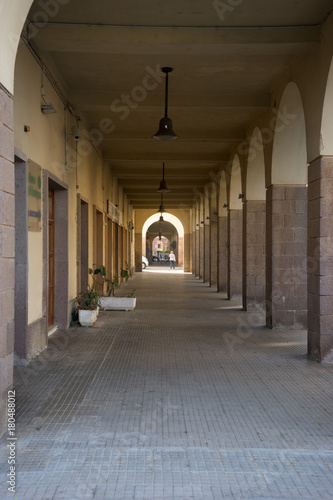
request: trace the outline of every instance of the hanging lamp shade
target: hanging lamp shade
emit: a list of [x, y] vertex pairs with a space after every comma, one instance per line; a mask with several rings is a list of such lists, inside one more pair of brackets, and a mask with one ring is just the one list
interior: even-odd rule
[[166, 193], [170, 191], [167, 186], [166, 182], [164, 178], [165, 163], [163, 161], [163, 177], [161, 182], [160, 183], [159, 189], [156, 191], [162, 193]]
[[165, 141], [169, 141], [174, 140], [179, 138], [173, 130], [172, 120], [168, 117], [167, 113], [168, 109], [168, 74], [174, 69], [170, 67], [162, 67], [162, 72], [166, 73], [165, 92], [165, 116], [160, 120], [159, 125], [159, 129], [152, 137], [159, 140]]

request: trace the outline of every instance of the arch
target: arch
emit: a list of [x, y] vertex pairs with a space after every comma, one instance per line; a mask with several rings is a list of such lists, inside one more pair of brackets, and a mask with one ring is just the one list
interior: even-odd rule
[[[163, 217], [166, 222], [169, 222], [174, 225], [177, 230], [179, 237], [184, 237], [184, 229], [183, 225], [179, 219], [175, 216], [169, 213], [164, 212], [166, 213], [163, 213]], [[160, 213], [156, 213], [148, 218], [144, 223], [142, 229], [142, 236], [145, 236], [148, 229], [154, 222], [158, 222], [160, 217]]]
[[0, 83], [12, 94], [14, 94], [14, 70], [18, 45], [20, 40], [20, 35], [32, 4], [34, 0], [18, 0], [15, 2], [9, 0], [1, 2], [0, 8], [0, 59], [2, 63], [0, 67]]
[[242, 210], [242, 199], [238, 197], [241, 192], [242, 194], [241, 170], [240, 160], [238, 155], [236, 154], [233, 160], [231, 171], [229, 190], [229, 208], [235, 210]]
[[320, 151], [321, 155], [326, 156], [333, 156], [333, 90], [333, 58], [332, 58], [329, 72], [328, 76], [324, 100], [322, 120], [321, 127], [321, 140]]
[[257, 126], [252, 133], [248, 152], [246, 176], [246, 200], [266, 200], [265, 177], [265, 170], [264, 149], [261, 131]]
[[285, 87], [280, 103], [275, 125], [273, 143], [271, 182], [272, 185], [305, 185], [307, 182], [307, 159], [306, 136], [306, 129], [303, 105], [300, 91], [295, 83], [291, 82]]

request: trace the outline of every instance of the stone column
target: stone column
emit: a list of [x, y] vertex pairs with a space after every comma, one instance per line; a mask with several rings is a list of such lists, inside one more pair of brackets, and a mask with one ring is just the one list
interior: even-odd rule
[[272, 328], [289, 329], [305, 329], [307, 325], [307, 250], [307, 186], [285, 185], [273, 185], [268, 188], [267, 193], [266, 258], [267, 273], [266, 294], [266, 310], [267, 326]]
[[205, 223], [204, 228], [204, 271], [203, 278], [204, 282], [208, 282], [210, 285], [210, 225], [209, 223]]
[[14, 324], [14, 293], [15, 271], [15, 203], [14, 148], [13, 117], [13, 104], [11, 96], [0, 88], [0, 436], [4, 433], [6, 426], [7, 390], [12, 386], [13, 378]]
[[308, 212], [308, 339], [308, 353], [311, 358], [317, 361], [321, 361], [326, 357], [332, 362], [333, 342], [333, 221], [333, 157], [323, 157], [317, 159], [309, 165]]
[[265, 311], [266, 293], [266, 201], [256, 201], [248, 200], [243, 205], [243, 309], [249, 311], [257, 311], [255, 310]]
[[219, 224], [218, 233], [218, 258], [219, 262], [218, 277], [218, 291], [220, 292], [227, 293], [228, 287], [228, 217], [224, 216], [220, 216], [218, 219], [218, 226]]
[[228, 211], [228, 239], [229, 243], [228, 266], [228, 299], [240, 299], [242, 295], [242, 232], [243, 234], [242, 219], [243, 215], [242, 210], [233, 209]]
[[138, 272], [142, 272], [142, 234], [141, 232], [139, 233], [135, 233], [135, 271]]
[[215, 220], [211, 220], [210, 225], [210, 283], [212, 287], [217, 287], [218, 281], [218, 264], [219, 266], [218, 257], [218, 223], [217, 219]]
[[204, 273], [205, 259], [204, 232], [204, 227], [202, 224], [199, 229], [199, 277], [204, 279]]
[[192, 272], [195, 276], [196, 272], [196, 231], [193, 231], [192, 234]]
[[185, 233], [184, 236], [184, 263], [183, 261], [184, 268], [184, 272], [190, 272], [191, 268], [191, 234], [189, 233]]
[[200, 271], [200, 233], [199, 228], [197, 228], [195, 236], [196, 240], [196, 250], [195, 255], [196, 253], [195, 260], [196, 258], [195, 265], [195, 275], [199, 277]]

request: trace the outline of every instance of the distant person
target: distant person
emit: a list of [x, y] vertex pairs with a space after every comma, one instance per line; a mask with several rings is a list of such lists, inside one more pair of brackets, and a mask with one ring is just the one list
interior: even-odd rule
[[169, 257], [170, 265], [170, 269], [175, 269], [175, 267], [176, 257], [173, 251], [171, 250]]

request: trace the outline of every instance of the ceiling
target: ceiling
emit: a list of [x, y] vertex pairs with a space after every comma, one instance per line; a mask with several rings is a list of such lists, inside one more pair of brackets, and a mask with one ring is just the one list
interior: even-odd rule
[[[321, 24], [333, 7], [332, 0], [249, 0], [214, 2], [203, 0], [98, 0], [72, 0], [48, 17], [48, 24], [43, 26], [30, 24], [31, 43], [55, 73], [71, 104], [92, 129], [101, 129], [101, 124], [112, 124], [112, 132], [103, 129], [102, 140], [98, 147], [109, 168], [118, 179], [134, 208], [159, 208], [160, 196], [156, 191], [162, 176], [162, 163], [165, 162], [165, 175], [170, 192], [164, 196], [165, 208], [191, 208], [195, 194], [210, 180], [211, 173], [219, 171], [229, 159], [231, 150], [245, 138], [245, 131], [250, 121], [268, 109], [272, 92], [295, 59], [312, 51], [319, 42]], [[168, 114], [180, 139], [167, 143], [152, 139], [164, 114], [165, 81], [158, 70], [164, 66], [174, 67], [169, 76], [169, 103]], [[35, 1], [28, 17], [29, 21], [40, 19], [41, 6]], [[225, 13], [218, 9], [219, 4], [229, 6]]]

